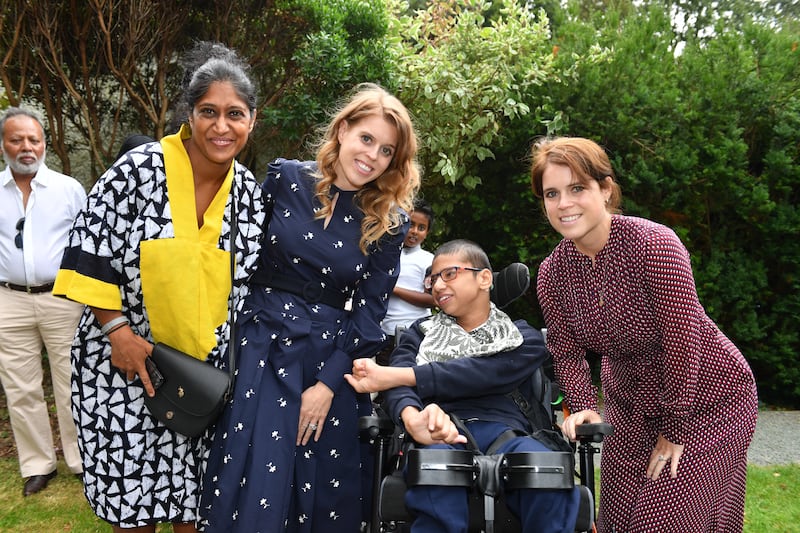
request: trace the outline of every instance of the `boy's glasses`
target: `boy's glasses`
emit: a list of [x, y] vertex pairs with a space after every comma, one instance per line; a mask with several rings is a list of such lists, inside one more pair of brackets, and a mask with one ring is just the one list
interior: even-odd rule
[[431, 290], [435, 283], [440, 278], [446, 283], [456, 279], [460, 270], [478, 272], [484, 270], [480, 268], [453, 266], [444, 269], [435, 274], [432, 274], [424, 279], [424, 286], [426, 290]]
[[19, 249], [23, 249], [23, 238], [22, 231], [24, 227], [25, 217], [22, 217], [17, 221], [16, 226], [17, 235], [16, 235], [14, 240], [15, 246]]

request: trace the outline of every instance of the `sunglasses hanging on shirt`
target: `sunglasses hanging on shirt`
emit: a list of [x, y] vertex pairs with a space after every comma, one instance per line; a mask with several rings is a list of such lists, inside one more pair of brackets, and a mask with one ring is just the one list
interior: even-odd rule
[[23, 249], [23, 236], [22, 232], [24, 228], [25, 218], [24, 216], [17, 221], [16, 226], [17, 235], [16, 235], [14, 240], [15, 246], [19, 249]]

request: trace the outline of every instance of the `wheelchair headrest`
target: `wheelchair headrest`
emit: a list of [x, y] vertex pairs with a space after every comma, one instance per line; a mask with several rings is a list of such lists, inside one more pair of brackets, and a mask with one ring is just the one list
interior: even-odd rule
[[529, 268], [525, 264], [517, 262], [509, 265], [498, 272], [494, 272], [494, 281], [490, 293], [490, 297], [497, 307], [502, 309], [523, 295], [528, 289], [530, 285], [530, 273]]

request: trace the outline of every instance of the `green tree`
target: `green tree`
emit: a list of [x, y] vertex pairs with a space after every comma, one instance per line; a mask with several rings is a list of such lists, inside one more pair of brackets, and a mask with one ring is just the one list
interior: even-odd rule
[[571, 52], [584, 53], [588, 46], [601, 45], [610, 51], [606, 62], [579, 64], [576, 82], [551, 86], [555, 106], [564, 113], [562, 133], [594, 138], [608, 149], [623, 188], [626, 213], [651, 218], [674, 228], [691, 252], [699, 296], [709, 313], [743, 351], [756, 372], [763, 400], [790, 404], [800, 399], [800, 366], [797, 359], [798, 258], [800, 250], [791, 236], [797, 232], [798, 139], [797, 135], [798, 55], [796, 34], [742, 18], [741, 26], [728, 29], [721, 21], [709, 35], [687, 40], [680, 55], [675, 50], [681, 41], [664, 9], [656, 6], [624, 16], [614, 12], [596, 13], [588, 18], [566, 17], [563, 25], [555, 30], [561, 60], [571, 65]]
[[[430, 245], [458, 236], [481, 242], [497, 267], [519, 259], [535, 268], [560, 238], [548, 225], [529, 189], [527, 170], [530, 145], [538, 136], [556, 133], [590, 137], [607, 148], [623, 188], [626, 213], [650, 218], [674, 228], [691, 252], [698, 291], [707, 310], [745, 354], [756, 372], [763, 400], [800, 405], [799, 321], [800, 187], [800, 60], [796, 0], [724, 0], [715, 11], [694, 0], [613, 0], [529, 1], [443, 0], [377, 3], [364, 0], [249, 0], [181, 2], [174, 0], [89, 0], [82, 2], [0, 0], [0, 89], [10, 105], [34, 105], [45, 110], [52, 150], [67, 173], [76, 161], [88, 161], [90, 182], [109, 164], [123, 135], [133, 130], [159, 135], [166, 131], [178, 80], [177, 55], [195, 38], [223, 41], [249, 58], [263, 95], [259, 126], [243, 159], [257, 173], [264, 161], [279, 155], [305, 157], [306, 140], [337, 100], [359, 81], [379, 82], [397, 94], [413, 113], [421, 143], [420, 159], [424, 169], [423, 193], [439, 215]], [[541, 325], [534, 290], [513, 311]]]
[[729, 30], [740, 31], [749, 22], [771, 27], [788, 27], [796, 23], [800, 14], [800, 2], [796, 0], [716, 0], [712, 3], [705, 0], [646, 0], [640, 5], [662, 9], [669, 14], [678, 40], [701, 40], [714, 39], [717, 27], [723, 27]]
[[27, 104], [41, 109], [45, 114], [51, 148], [65, 173], [75, 173], [75, 161], [85, 161], [88, 168], [78, 170], [90, 185], [111, 162], [124, 135], [134, 131], [160, 137], [167, 132], [179, 81], [178, 55], [196, 39], [217, 40], [237, 49], [250, 63], [260, 88], [262, 124], [241, 159], [256, 170], [262, 159], [295, 152], [310, 129], [338, 96], [356, 82], [386, 78], [387, 62], [384, 39], [387, 23], [386, 9], [365, 0], [248, 0], [183, 2], [175, 0], [89, 0], [81, 2], [2, 0], [0, 15], [0, 80], [11, 105]]
[[[265, 130], [261, 138], [260, 159], [270, 159], [278, 156], [305, 157], [311, 155], [307, 141], [314, 140], [315, 128], [327, 121], [327, 115], [342, 97], [360, 83], [373, 82], [389, 86], [393, 64], [387, 34], [389, 26], [389, 11], [385, 6], [366, 0], [327, 0], [323, 2], [306, 0], [290, 2], [293, 16], [308, 22], [305, 30], [288, 59], [292, 74], [280, 80], [280, 90], [262, 111], [261, 129]], [[286, 28], [287, 37], [298, 29]], [[286, 69], [279, 65], [278, 71]]]
[[[494, 150], [505, 143], [504, 129], [512, 122], [522, 120], [537, 123], [546, 113], [547, 97], [538, 90], [547, 78], [554, 75], [548, 23], [542, 12], [535, 14], [526, 10], [517, 1], [477, 2], [463, 0], [454, 2], [432, 1], [426, 10], [412, 15], [399, 15], [391, 31], [396, 43], [398, 70], [394, 83], [399, 96], [413, 113], [420, 134], [425, 194], [441, 215], [452, 213], [453, 197], [475, 189], [482, 181], [476, 171], [480, 163], [495, 156]], [[494, 12], [493, 18], [486, 18], [491, 8]]]
[[703, 88], [717, 88], [712, 102], [705, 102], [712, 109], [702, 117], [710, 117], [709, 126], [728, 120], [732, 137], [712, 143], [715, 148], [704, 151], [718, 164], [725, 153], [735, 154], [736, 166], [727, 171], [709, 172], [708, 226], [703, 229], [713, 238], [704, 256], [703, 295], [716, 316], [736, 337], [756, 372], [763, 398], [787, 404], [800, 398], [800, 366], [797, 356], [800, 345], [796, 323], [800, 313], [800, 247], [796, 239], [800, 226], [798, 186], [800, 182], [800, 145], [797, 128], [800, 123], [800, 89], [796, 81], [800, 76], [800, 52], [797, 48], [799, 35], [756, 24], [745, 24], [741, 32], [718, 29], [719, 37], [701, 49], [686, 48], [684, 81], [705, 74]]
[[[163, 43], [177, 39], [188, 12], [177, 2], [166, 2], [160, 6], [144, 0], [131, 0], [123, 4], [93, 0], [73, 4], [53, 1], [32, 2], [3, 0], [0, 12], [0, 56], [3, 60], [0, 76], [10, 105], [28, 104], [38, 107], [44, 112], [51, 150], [60, 160], [64, 171], [72, 174], [72, 158], [88, 156], [92, 175], [102, 170], [117, 147], [124, 123], [128, 121], [153, 134], [165, 123], [168, 104], [166, 97], [167, 77], [173, 62]], [[140, 61], [145, 56], [151, 61]]]

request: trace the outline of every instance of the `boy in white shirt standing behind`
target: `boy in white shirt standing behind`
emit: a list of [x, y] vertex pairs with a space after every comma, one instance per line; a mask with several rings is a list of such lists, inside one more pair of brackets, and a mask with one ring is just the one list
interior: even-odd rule
[[387, 344], [376, 356], [376, 362], [382, 365], [388, 365], [390, 355], [394, 347], [396, 327], [407, 327], [420, 318], [430, 316], [433, 305], [432, 295], [424, 289], [424, 280], [432, 263], [433, 254], [421, 247], [431, 229], [434, 219], [434, 214], [430, 205], [418, 198], [410, 215], [411, 222], [409, 230], [405, 238], [400, 260], [400, 270], [397, 282], [388, 303], [387, 312], [381, 325], [388, 338]]

